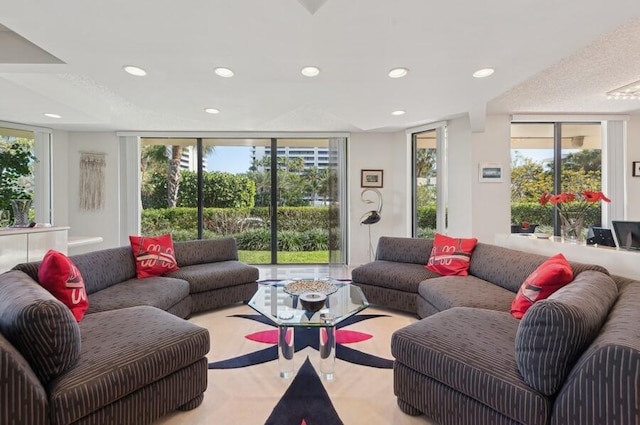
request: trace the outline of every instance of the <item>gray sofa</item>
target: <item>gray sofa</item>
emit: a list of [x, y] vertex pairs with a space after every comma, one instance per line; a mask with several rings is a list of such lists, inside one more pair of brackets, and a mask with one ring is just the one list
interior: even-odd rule
[[13, 270], [0, 275], [0, 425], [97, 424], [131, 425], [148, 424], [169, 411], [193, 409], [202, 402], [207, 383], [207, 354], [210, 349], [209, 331], [182, 319], [193, 313], [248, 300], [257, 289], [258, 269], [239, 262], [234, 239], [223, 239], [176, 242], [174, 246], [179, 269], [166, 276], [137, 279], [134, 259], [130, 246], [95, 251], [70, 257], [83, 276], [90, 306], [81, 322], [77, 324], [70, 310], [37, 283], [39, 262], [19, 264]]
[[473, 252], [468, 276], [440, 277], [424, 269], [433, 241], [407, 238], [380, 238], [376, 261], [355, 269], [352, 274], [353, 282], [362, 287], [371, 303], [385, 304], [418, 314], [422, 319], [395, 332], [392, 337], [391, 348], [394, 358], [394, 389], [400, 409], [411, 415], [423, 414], [442, 425], [489, 424], [640, 424], [640, 327], [640, 282], [610, 275], [603, 267], [572, 262], [575, 280], [544, 300], [536, 302], [519, 321], [508, 312], [519, 285], [547, 257], [480, 243]]
[[[185, 318], [192, 314], [235, 303], [248, 301], [257, 289], [257, 281], [260, 273], [257, 268], [238, 261], [238, 253], [235, 239], [230, 238], [183, 241], [174, 243], [175, 256], [179, 269], [163, 276], [140, 279], [136, 278], [136, 266], [130, 245], [75, 255], [69, 257], [77, 267], [84, 279], [89, 301], [89, 308], [86, 314], [140, 305], [146, 305], [159, 308], [180, 317]], [[23, 271], [37, 281], [39, 262], [17, 264], [13, 269]]]

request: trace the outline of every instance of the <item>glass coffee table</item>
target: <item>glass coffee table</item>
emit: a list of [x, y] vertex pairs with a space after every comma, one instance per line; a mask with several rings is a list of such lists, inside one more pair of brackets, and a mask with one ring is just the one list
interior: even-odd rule
[[[259, 285], [258, 290], [249, 302], [249, 306], [278, 326], [278, 357], [280, 376], [289, 379], [293, 374], [294, 367], [293, 356], [295, 351], [294, 340], [294, 332], [296, 327], [318, 328], [319, 336], [320, 372], [325, 379], [330, 380], [334, 378], [335, 356], [335, 330], [337, 324], [365, 309], [369, 304], [360, 288], [349, 283], [323, 278], [305, 278], [301, 279], [285, 280], [271, 284]], [[321, 294], [319, 300], [311, 298], [311, 303], [306, 302], [309, 297], [317, 296]], [[310, 309], [304, 308], [303, 302]], [[327, 298], [324, 303], [322, 295]]]

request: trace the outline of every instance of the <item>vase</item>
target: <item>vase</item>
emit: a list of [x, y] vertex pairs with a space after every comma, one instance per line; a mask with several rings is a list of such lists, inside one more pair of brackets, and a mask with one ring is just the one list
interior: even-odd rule
[[29, 218], [29, 213], [32, 201], [29, 199], [14, 199], [10, 201], [13, 212], [14, 221], [12, 227], [28, 227], [30, 223]]
[[581, 243], [584, 239], [584, 234], [583, 234], [585, 214], [582, 212], [560, 212], [561, 224], [561, 229], [563, 240], [574, 243]]

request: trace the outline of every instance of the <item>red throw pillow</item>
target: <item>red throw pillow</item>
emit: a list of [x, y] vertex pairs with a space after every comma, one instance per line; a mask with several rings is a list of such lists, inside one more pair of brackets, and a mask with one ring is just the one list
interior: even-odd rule
[[470, 264], [471, 255], [477, 243], [477, 238], [454, 238], [436, 233], [433, 244], [433, 246], [426, 268], [442, 275], [457, 275], [464, 276], [468, 275], [468, 271]]
[[55, 250], [49, 250], [45, 255], [38, 269], [38, 279], [41, 285], [69, 308], [78, 323], [82, 320], [85, 312], [88, 308], [89, 304], [82, 275], [73, 262], [64, 254]]
[[176, 261], [174, 253], [174, 248], [171, 234], [166, 234], [155, 237], [130, 236], [132, 251], [136, 261], [137, 277], [142, 278], [155, 276], [159, 276], [179, 268]]
[[569, 283], [573, 280], [573, 271], [571, 266], [562, 254], [556, 254], [548, 259], [538, 267], [535, 271], [530, 274], [520, 287], [516, 296], [512, 302], [511, 309], [511, 314], [518, 319], [522, 318], [528, 309], [536, 302], [547, 298], [554, 292]]

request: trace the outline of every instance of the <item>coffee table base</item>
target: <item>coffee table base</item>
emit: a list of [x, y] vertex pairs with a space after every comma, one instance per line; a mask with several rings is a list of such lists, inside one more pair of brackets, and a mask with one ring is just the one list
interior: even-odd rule
[[[278, 331], [278, 355], [279, 373], [281, 378], [288, 379], [292, 377], [294, 372], [294, 360], [295, 346], [294, 339], [295, 331], [294, 327], [283, 326], [279, 326]], [[335, 326], [319, 327], [320, 375], [327, 380], [333, 380], [335, 376], [335, 350], [336, 346], [335, 339]]]

